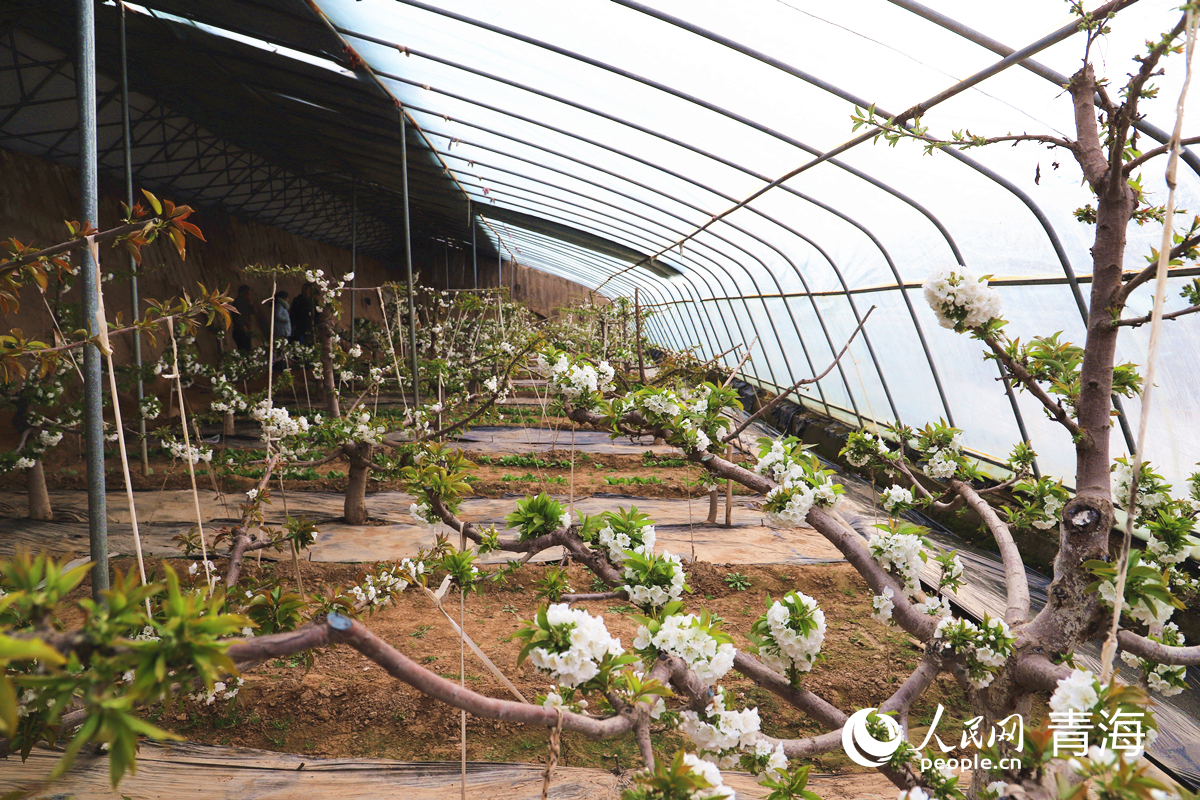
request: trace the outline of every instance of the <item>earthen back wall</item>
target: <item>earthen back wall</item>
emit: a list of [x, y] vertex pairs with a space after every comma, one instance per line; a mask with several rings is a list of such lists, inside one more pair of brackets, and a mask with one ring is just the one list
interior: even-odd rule
[[[206, 243], [189, 237], [186, 260], [182, 260], [166, 239], [144, 248], [139, 287], [140, 297], [167, 300], [186, 292], [195, 296], [198, 282], [234, 294], [241, 283], [249, 285], [258, 301], [270, 297], [271, 278], [247, 275], [245, 269], [248, 264], [289, 264], [324, 269], [327, 275], [341, 275], [351, 270], [351, 252], [251, 221], [240, 220], [219, 209], [199, 208], [189, 219], [202, 230]], [[71, 167], [0, 148], [0, 239], [16, 238], [23, 243], [45, 247], [67, 240], [64, 219], [78, 220], [80, 199], [77, 171]], [[119, 276], [103, 285], [108, 320], [132, 318], [127, 256], [124, 251], [101, 245], [101, 271]], [[3, 317], [3, 329], [20, 328], [26, 335], [51, 336], [52, 320], [36, 289], [28, 288], [22, 293], [20, 310]], [[360, 254], [357, 259], [357, 286], [368, 287], [400, 280], [400, 272], [380, 260]], [[100, 231], [120, 224], [123, 187], [101, 177]], [[378, 299], [360, 292], [356, 305], [356, 317], [379, 321]], [[128, 360], [132, 347], [130, 334], [113, 341], [118, 360]], [[300, 276], [281, 279], [278, 287], [295, 298], [303, 281]], [[199, 336], [202, 351], [216, 351], [212, 334]], [[160, 336], [157, 350], [142, 343], [146, 360], [154, 358], [165, 343]], [[79, 303], [78, 287], [63, 295], [65, 301]]]

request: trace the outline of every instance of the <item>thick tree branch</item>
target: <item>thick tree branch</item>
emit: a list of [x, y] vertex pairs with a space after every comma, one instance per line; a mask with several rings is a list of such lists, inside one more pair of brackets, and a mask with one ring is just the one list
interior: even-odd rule
[[1038, 690], [1052, 692], [1056, 689], [1058, 680], [1071, 676], [1072, 670], [1069, 666], [1054, 663], [1043, 655], [1035, 653], [1027, 653], [1017, 657], [1015, 664], [1011, 662], [1008, 667], [1016, 683], [1030, 690]]
[[1002, 558], [1005, 574], [1007, 605], [1005, 620], [1010, 626], [1029, 620], [1030, 599], [1023, 561], [1007, 524], [1000, 518], [995, 509], [968, 484], [957, 479], [951, 479], [948, 484], [981, 518], [995, 540]]
[[1071, 78], [1068, 88], [1072, 96], [1077, 134], [1077, 146], [1073, 152], [1084, 173], [1085, 178], [1097, 194], [1101, 194], [1105, 177], [1109, 167], [1100, 139], [1095, 108], [1095, 97], [1096, 85], [1094, 71], [1090, 64], [1086, 64]]
[[824, 699], [808, 690], [792, 686], [786, 679], [768, 668], [748, 653], [738, 649], [735, 656], [734, 669], [803, 712], [824, 726], [832, 729], [841, 728], [845, 723], [847, 715]]
[[1130, 652], [1142, 658], [1159, 664], [1200, 666], [1200, 645], [1185, 647], [1169, 646], [1146, 638], [1127, 630], [1120, 630], [1118, 634], [1118, 643], [1123, 650]]

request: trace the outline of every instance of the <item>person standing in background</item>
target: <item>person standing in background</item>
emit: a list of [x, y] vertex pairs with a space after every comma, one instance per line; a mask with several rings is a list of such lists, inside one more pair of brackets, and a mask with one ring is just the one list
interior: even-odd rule
[[290, 339], [292, 335], [292, 324], [287, 300], [288, 292], [280, 290], [275, 294], [274, 303], [274, 339]]
[[252, 347], [252, 329], [253, 321], [256, 316], [256, 310], [251, 298], [249, 285], [242, 284], [238, 289], [237, 296], [233, 304], [234, 309], [237, 313], [232, 316], [231, 332], [237, 349], [242, 352], [249, 352]]
[[309, 344], [312, 338], [313, 322], [312, 282], [308, 282], [302, 286], [299, 296], [295, 299], [290, 308], [291, 332], [291, 340], [301, 344]]

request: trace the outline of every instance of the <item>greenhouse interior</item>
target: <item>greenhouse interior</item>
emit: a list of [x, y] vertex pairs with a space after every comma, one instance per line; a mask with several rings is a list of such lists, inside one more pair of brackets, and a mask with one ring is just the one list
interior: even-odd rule
[[0, 487], [0, 798], [323, 798], [719, 800], [1196, 800], [1200, 795], [1200, 157], [1200, 94], [1192, 80], [1200, 4], [1142, 0], [1015, 0], [1005, 6], [918, 0], [574, 0], [0, 0]]

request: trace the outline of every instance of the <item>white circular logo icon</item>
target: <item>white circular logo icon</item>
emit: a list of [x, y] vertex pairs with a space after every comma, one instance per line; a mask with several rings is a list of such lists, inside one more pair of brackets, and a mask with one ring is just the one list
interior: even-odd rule
[[878, 718], [890, 734], [887, 741], [876, 740], [867, 729], [867, 717], [877, 709], [867, 708], [856, 712], [848, 718], [843, 728], [842, 737], [843, 748], [850, 759], [861, 766], [876, 768], [884, 765], [901, 744], [901, 727], [892, 717], [880, 714]]

